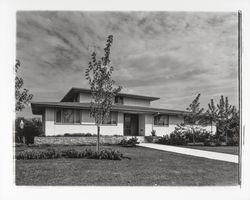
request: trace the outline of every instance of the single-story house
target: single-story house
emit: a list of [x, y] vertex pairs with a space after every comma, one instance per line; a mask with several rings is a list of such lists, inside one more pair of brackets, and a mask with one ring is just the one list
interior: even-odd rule
[[[156, 108], [151, 107], [151, 102], [159, 99], [158, 97], [146, 96], [122, 93], [119, 93], [115, 98], [109, 118], [101, 125], [100, 130], [102, 135], [140, 136], [150, 136], [152, 131], [155, 130], [157, 136], [162, 136], [173, 132], [177, 124], [184, 122], [184, 115], [188, 112], [184, 111]], [[67, 94], [62, 98], [60, 102], [32, 102], [31, 105], [33, 114], [38, 115], [42, 115], [43, 129], [46, 136], [64, 135], [66, 133], [86, 133], [97, 134], [97, 128], [93, 119], [90, 114], [91, 90], [80, 88], [71, 88]]]

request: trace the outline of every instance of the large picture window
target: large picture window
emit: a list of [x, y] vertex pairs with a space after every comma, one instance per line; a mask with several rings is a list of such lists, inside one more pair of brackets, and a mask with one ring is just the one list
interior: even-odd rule
[[154, 117], [154, 125], [163, 126], [168, 126], [169, 124], [169, 115], [158, 115]]
[[80, 118], [81, 112], [80, 110], [68, 109], [57, 109], [55, 112], [55, 122], [58, 123], [80, 123]]
[[108, 117], [103, 123], [104, 124], [117, 124], [117, 112], [110, 112], [109, 116]]

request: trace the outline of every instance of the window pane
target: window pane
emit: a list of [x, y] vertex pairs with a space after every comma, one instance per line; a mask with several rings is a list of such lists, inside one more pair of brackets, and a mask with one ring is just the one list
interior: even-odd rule
[[109, 117], [108, 115], [107, 119], [104, 120], [103, 124], [117, 124], [117, 112], [110, 112]]
[[62, 122], [61, 119], [61, 110], [56, 110], [56, 114], [55, 119], [56, 117], [56, 122], [61, 123]]
[[63, 122], [66, 123], [73, 123], [74, 118], [74, 114], [73, 110], [69, 109], [64, 109], [63, 112]]
[[155, 116], [154, 119], [154, 125], [168, 125], [169, 117], [168, 115], [157, 115], [159, 116]]
[[90, 110], [82, 110], [82, 123], [95, 123], [95, 122], [94, 118], [90, 116]]
[[123, 97], [117, 96], [115, 98], [115, 103], [119, 104], [123, 104]]
[[111, 112], [111, 124], [117, 124], [117, 112]]
[[75, 110], [74, 124], [75, 123], [80, 123], [80, 112], [81, 114], [80, 110]]

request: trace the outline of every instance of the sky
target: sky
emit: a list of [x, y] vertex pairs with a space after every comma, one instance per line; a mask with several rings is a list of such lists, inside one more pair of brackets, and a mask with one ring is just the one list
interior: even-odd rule
[[[17, 75], [24, 79], [24, 85], [35, 97], [31, 101], [60, 101], [71, 87], [89, 88], [83, 73], [88, 66], [92, 52], [96, 51], [98, 57], [103, 56], [106, 42], [108, 35], [113, 35], [114, 39], [111, 49], [111, 64], [115, 69], [113, 77], [117, 84], [123, 86], [122, 92], [160, 97], [160, 100], [152, 102], [152, 107], [157, 107], [169, 109], [185, 110], [199, 92], [201, 94], [200, 101], [205, 110], [211, 98], [217, 103], [221, 95], [228, 96], [230, 104], [238, 106], [238, 77], [237, 50], [238, 46], [237, 19], [237, 12], [123, 12], [87, 12], [19, 11], [16, 16], [17, 23], [16, 48], [16, 58], [20, 60], [21, 67]], [[19, 112], [17, 116], [33, 117], [29, 105], [25, 110]]]

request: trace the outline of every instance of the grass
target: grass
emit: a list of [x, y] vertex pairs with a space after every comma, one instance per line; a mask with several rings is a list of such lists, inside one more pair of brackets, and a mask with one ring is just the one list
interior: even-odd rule
[[216, 147], [208, 146], [182, 146], [180, 147], [195, 149], [209, 151], [217, 152], [221, 153], [225, 153], [229, 154], [238, 155], [238, 146], [214, 146]]
[[[99, 185], [104, 186], [152, 186], [156, 185], [171, 186], [193, 186], [216, 185], [238, 185], [238, 165], [233, 163], [218, 161], [173, 153], [160, 151], [141, 147], [128, 148], [113, 146], [112, 148], [120, 151], [126, 156], [131, 157], [131, 160], [125, 159], [120, 161], [104, 160], [78, 159], [68, 159], [64, 158], [48, 160], [16, 160], [16, 185], [80, 185], [95, 186]], [[65, 149], [70, 147], [57, 145], [55, 148]], [[22, 151], [27, 147], [17, 147], [15, 151]], [[77, 149], [86, 147], [74, 146]], [[31, 147], [34, 148], [47, 148], [45, 147]], [[109, 147], [101, 147], [104, 148], [111, 148]]]

